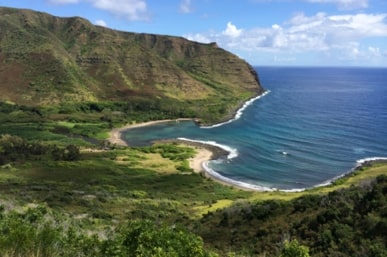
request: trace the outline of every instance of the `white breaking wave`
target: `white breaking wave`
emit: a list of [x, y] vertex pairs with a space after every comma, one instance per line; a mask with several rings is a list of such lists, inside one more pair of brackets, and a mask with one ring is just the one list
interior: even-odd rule
[[266, 91], [260, 95], [245, 102], [243, 106], [236, 111], [235, 116], [231, 119], [227, 121], [209, 126], [200, 126], [200, 128], [207, 129], [216, 128], [214, 127], [219, 127], [232, 122], [239, 119], [243, 114], [244, 110], [249, 106], [255, 101], [270, 93], [270, 90], [268, 90]]
[[296, 189], [282, 190], [275, 188], [274, 188], [252, 184], [245, 182], [240, 181], [231, 179], [227, 177], [223, 176], [209, 167], [208, 163], [210, 162], [208, 161], [202, 163], [202, 167], [206, 172], [209, 176], [220, 181], [240, 188], [249, 190], [258, 191], [267, 191], [271, 192], [273, 191], [294, 192], [300, 192], [305, 190], [304, 188], [300, 189]]
[[186, 138], [181, 137], [177, 139], [179, 140], [183, 140], [184, 141], [200, 143], [210, 145], [215, 146], [224, 150], [228, 152], [227, 159], [232, 159], [237, 157], [238, 155], [238, 150], [229, 146], [221, 144], [220, 144], [214, 141], [210, 141], [194, 140]]
[[277, 189], [273, 188], [265, 187], [251, 184], [244, 182], [231, 179], [221, 175], [209, 167], [208, 164], [210, 162], [203, 162], [202, 165], [202, 167], [210, 177], [214, 177], [213, 178], [232, 185], [242, 188], [257, 191], [274, 191]]
[[[206, 172], [209, 176], [220, 181], [242, 188], [250, 190], [259, 191], [274, 191], [293, 192], [297, 192], [304, 191], [304, 188], [300, 189], [278, 190], [280, 189], [256, 185], [245, 182], [240, 181], [231, 179], [220, 174], [208, 166], [210, 161], [205, 161], [207, 162], [202, 162], [202, 167]], [[212, 141], [196, 140], [180, 137], [179, 136], [178, 140], [193, 142], [215, 146], [221, 148], [229, 153], [227, 157], [228, 159], [232, 159], [238, 157], [238, 150], [229, 146], [217, 143], [218, 142]], [[213, 162], [217, 160], [212, 160]]]
[[357, 167], [362, 165], [367, 162], [373, 161], [377, 161], [379, 160], [383, 161], [387, 161], [387, 157], [368, 157], [370, 158], [366, 158], [357, 160]]
[[[294, 192], [301, 192], [306, 190], [310, 188], [281, 189], [274, 188], [263, 186], [256, 185], [244, 182], [231, 179], [223, 176], [208, 166], [209, 161], [201, 163], [203, 168], [209, 176], [219, 180], [226, 183], [242, 188], [250, 190], [259, 191], [268, 191], [273, 192], [271, 191]], [[356, 161], [357, 164], [350, 171], [336, 177], [320, 184], [313, 186], [312, 188], [327, 186], [331, 184], [335, 181], [351, 173], [361, 166], [367, 162], [380, 160], [383, 161], [387, 161], [387, 157], [372, 157], [368, 158], [361, 159]]]

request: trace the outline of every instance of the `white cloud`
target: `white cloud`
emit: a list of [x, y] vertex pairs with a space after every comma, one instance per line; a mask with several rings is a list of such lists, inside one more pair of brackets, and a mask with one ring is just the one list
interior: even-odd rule
[[381, 51], [379, 47], [368, 46], [362, 47], [362, 45], [356, 42], [352, 42], [347, 45], [336, 46], [332, 48], [332, 52], [335, 52], [337, 60], [342, 61], [340, 62], [358, 63], [362, 65], [369, 63], [374, 64], [385, 65], [387, 58]]
[[237, 27], [233, 24], [230, 22], [228, 22], [227, 25], [226, 29], [222, 32], [223, 35], [234, 38], [238, 37], [242, 34], [242, 30], [241, 29], [237, 29]]
[[308, 2], [315, 3], [330, 3], [335, 4], [341, 9], [346, 9], [346, 10], [350, 9], [367, 8], [368, 6], [368, 0], [307, 0]]
[[182, 0], [180, 4], [180, 12], [185, 13], [191, 13], [192, 11], [192, 5], [191, 0]]
[[91, 4], [95, 8], [107, 11], [115, 15], [124, 17], [130, 20], [149, 20], [149, 13], [148, 15], [146, 0], [47, 0], [51, 3], [58, 4], [73, 4], [77, 3], [84, 2]]
[[329, 20], [334, 28], [340, 29], [346, 33], [346, 35], [356, 37], [386, 36], [387, 36], [387, 24], [385, 21], [387, 14], [374, 14], [376, 15], [368, 14], [359, 14], [355, 15], [348, 15], [332, 16], [328, 17]]
[[108, 11], [114, 15], [123, 16], [131, 20], [148, 20], [147, 9], [147, 5], [145, 0], [86, 0], [91, 2], [93, 6], [99, 9]]
[[196, 34], [188, 34], [184, 35], [185, 38], [189, 40], [198, 42], [203, 43], [209, 43], [212, 41], [207, 37], [202, 34], [198, 33]]
[[107, 27], [107, 23], [103, 20], [97, 20], [96, 19], [95, 24], [100, 26]]
[[[310, 56], [316, 56], [321, 55], [328, 59], [353, 60], [368, 60], [379, 58], [380, 63], [387, 62], [385, 54], [387, 52], [387, 13], [381, 14], [370, 14], [338, 15], [330, 16], [324, 13], [318, 13], [312, 16], [307, 16], [303, 14], [297, 14], [289, 20], [281, 24], [274, 24], [267, 28], [258, 27], [251, 29], [246, 29], [238, 28], [229, 21], [225, 30], [216, 32], [201, 33], [187, 36], [187, 38], [197, 41], [204, 42], [217, 42], [219, 46], [238, 54], [243, 53], [271, 53], [275, 54], [280, 61], [280, 55], [296, 57], [300, 55], [310, 54]], [[374, 39], [378, 39], [378, 42], [386, 42], [376, 47], [371, 45]]]

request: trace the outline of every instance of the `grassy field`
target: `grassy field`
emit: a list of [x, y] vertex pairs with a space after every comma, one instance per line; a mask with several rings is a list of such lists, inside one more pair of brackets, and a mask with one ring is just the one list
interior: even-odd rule
[[[192, 172], [183, 172], [178, 169], [186, 161], [180, 158], [182, 154], [194, 154], [194, 150], [190, 147], [172, 146], [165, 147], [164, 153], [161, 146], [135, 149], [97, 150], [85, 148], [82, 152], [80, 160], [74, 162], [62, 161], [33, 161], [3, 165], [0, 169], [0, 191], [3, 198], [12, 199], [25, 204], [30, 202], [41, 203], [47, 203], [50, 207], [62, 209], [74, 215], [87, 214], [94, 217], [120, 220], [124, 218], [143, 216], [161, 215], [177, 218], [180, 216], [189, 218], [194, 217], [198, 206], [206, 206], [225, 199], [229, 201], [250, 197], [252, 193], [239, 191], [223, 186]], [[141, 209], [143, 213], [136, 213]]]
[[36, 202], [43, 202], [55, 208], [61, 208], [75, 215], [90, 213], [95, 216], [105, 213], [106, 217], [119, 219], [129, 217], [129, 213], [137, 211], [139, 205], [143, 204], [151, 209], [165, 207], [166, 215], [177, 216], [173, 213], [177, 209], [190, 218], [198, 218], [207, 212], [232, 205], [237, 199], [252, 201], [277, 200], [290, 200], [308, 194], [323, 194], [361, 183], [365, 183], [379, 175], [387, 174], [387, 165], [382, 163], [366, 167], [340, 179], [329, 186], [310, 189], [302, 192], [258, 192], [244, 191], [220, 184], [189, 171], [182, 172], [179, 167], [183, 166], [187, 158], [192, 157], [196, 151], [190, 147], [170, 144], [139, 148], [123, 148], [112, 150], [103, 150], [85, 147], [81, 152], [81, 159], [73, 162], [63, 161], [28, 161], [24, 163], [17, 163], [7, 164], [0, 167], [0, 173], [1, 195], [9, 199], [14, 199], [23, 203]]

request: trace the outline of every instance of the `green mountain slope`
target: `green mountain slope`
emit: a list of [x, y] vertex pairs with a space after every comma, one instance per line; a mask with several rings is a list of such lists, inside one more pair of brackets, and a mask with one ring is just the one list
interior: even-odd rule
[[[197, 114], [213, 111], [223, 114], [232, 112], [244, 101], [263, 92], [258, 77], [254, 69], [242, 59], [218, 47], [215, 43], [203, 44], [189, 41], [179, 37], [121, 32], [93, 25], [88, 21], [78, 17], [68, 18], [60, 18], [36, 11], [5, 8], [0, 8], [0, 101], [9, 101], [19, 104], [36, 106], [53, 105], [72, 102], [129, 101], [136, 99], [166, 99], [177, 102], [189, 101], [190, 108]], [[210, 103], [219, 107], [205, 110], [202, 106]]]

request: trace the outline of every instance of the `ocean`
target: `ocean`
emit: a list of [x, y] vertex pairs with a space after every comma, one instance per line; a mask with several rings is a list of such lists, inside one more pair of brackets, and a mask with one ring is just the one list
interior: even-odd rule
[[191, 121], [161, 123], [152, 126], [130, 129], [123, 134], [124, 139], [132, 145], [145, 145], [154, 140], [170, 138], [178, 138], [203, 142], [221, 146], [230, 152], [228, 158], [212, 161], [206, 164], [207, 171], [221, 179], [250, 188], [266, 190], [300, 190], [326, 184], [351, 171], [358, 162], [366, 158], [387, 157], [387, 68], [332, 68], [256, 67], [262, 86], [267, 90], [267, 94], [247, 103], [232, 121], [209, 127], [200, 127]]

